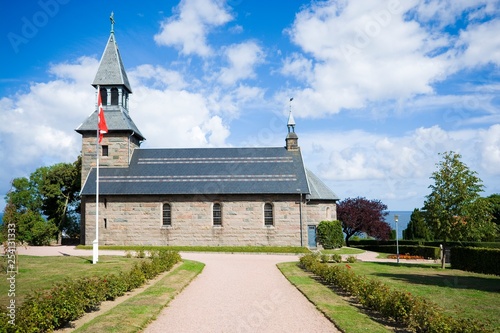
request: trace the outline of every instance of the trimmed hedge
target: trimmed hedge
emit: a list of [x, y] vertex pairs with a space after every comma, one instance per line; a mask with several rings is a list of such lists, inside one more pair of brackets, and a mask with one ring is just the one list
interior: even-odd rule
[[[399, 245], [399, 254], [408, 254], [412, 256], [419, 256], [424, 258], [439, 259], [440, 257], [440, 247], [420, 246]], [[397, 245], [364, 245], [356, 246], [356, 248], [377, 252], [395, 254], [397, 253]]]
[[105, 276], [86, 277], [74, 280], [68, 280], [63, 283], [55, 285], [51, 290], [37, 291], [26, 297], [25, 301], [16, 309], [15, 318], [15, 326], [8, 322], [12, 319], [4, 309], [0, 313], [0, 332], [13, 333], [22, 333], [49, 332], [65, 327], [68, 323], [81, 317], [87, 312], [95, 311], [103, 301], [112, 300], [142, 285], [145, 281], [171, 269], [181, 258], [177, 252], [162, 250], [151, 253], [151, 258], [135, 264], [133, 268], [127, 273], [118, 275], [112, 274]]
[[401, 323], [417, 333], [470, 333], [477, 332], [488, 333], [493, 332], [475, 320], [459, 319], [443, 314], [443, 310], [434, 303], [422, 297], [415, 296], [408, 292], [394, 290], [380, 281], [355, 274], [348, 266], [323, 264], [319, 262], [317, 255], [311, 254], [300, 257], [300, 264], [302, 268], [318, 276], [328, 285], [332, 284], [342, 289], [358, 299], [361, 304]]
[[[446, 247], [471, 247], [494, 248], [500, 248], [500, 242], [447, 242]], [[382, 241], [384, 240], [366, 239], [361, 239], [357, 240], [350, 240], [349, 242], [351, 247], [358, 247], [361, 245], [395, 245], [396, 241], [394, 240]], [[399, 245], [406, 245], [438, 247], [444, 243], [441, 241], [433, 241], [411, 240], [402, 240], [398, 240]]]
[[450, 249], [451, 257], [451, 267], [455, 269], [488, 274], [500, 275], [500, 249], [467, 247], [454, 247]]

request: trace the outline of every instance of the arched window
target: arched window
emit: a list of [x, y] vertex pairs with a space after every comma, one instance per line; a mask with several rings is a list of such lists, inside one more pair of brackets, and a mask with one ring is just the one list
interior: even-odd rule
[[270, 203], [265, 203], [264, 208], [264, 220], [265, 226], [273, 226], [274, 224], [273, 209], [273, 205]]
[[105, 88], [100, 88], [100, 92], [102, 104], [103, 106], [106, 105], [107, 105], [107, 89]]
[[162, 225], [165, 226], [170, 226], [172, 225], [171, 210], [171, 205], [168, 203], [164, 203], [163, 206]]
[[118, 105], [118, 89], [116, 88], [112, 88], [111, 91], [111, 105]]
[[222, 226], [222, 217], [221, 204], [219, 203], [214, 203], [213, 206], [213, 225], [216, 226]]
[[331, 211], [330, 207], [326, 207], [326, 217], [325, 215], [326, 220], [331, 220]]

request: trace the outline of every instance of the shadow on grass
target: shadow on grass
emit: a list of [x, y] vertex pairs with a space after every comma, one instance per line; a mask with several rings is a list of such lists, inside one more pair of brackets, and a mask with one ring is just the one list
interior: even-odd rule
[[[467, 272], [460, 271], [458, 272], [450, 269], [437, 271], [435, 270], [419, 273], [389, 273], [385, 272], [373, 273], [374, 276], [384, 277], [408, 283], [458, 289], [471, 289], [488, 292], [500, 292], [500, 279], [495, 276], [487, 277], [467, 275]], [[416, 268], [414, 267], [426, 268], [428, 269], [434, 267], [427, 264], [407, 264], [387, 263], [377, 263], [383, 265]]]

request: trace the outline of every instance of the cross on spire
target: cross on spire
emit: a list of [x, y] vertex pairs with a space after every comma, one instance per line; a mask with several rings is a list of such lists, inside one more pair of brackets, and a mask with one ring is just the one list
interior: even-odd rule
[[115, 22], [114, 18], [114, 14], [112, 11], [110, 16], [111, 28], [111, 33], [114, 33], [114, 26]]

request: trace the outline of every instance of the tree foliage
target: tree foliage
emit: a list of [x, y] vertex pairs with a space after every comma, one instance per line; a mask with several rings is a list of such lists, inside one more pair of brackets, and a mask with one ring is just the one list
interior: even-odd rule
[[500, 194], [493, 194], [489, 196], [488, 195], [487, 199], [490, 203], [490, 205], [492, 209], [492, 221], [498, 226], [500, 226]]
[[426, 212], [426, 221], [432, 232], [435, 239], [442, 240], [445, 244], [449, 241], [477, 241], [486, 240], [496, 233], [496, 227], [491, 221], [492, 217], [490, 203], [479, 195], [483, 190], [482, 180], [478, 177], [476, 172], [469, 169], [461, 160], [461, 155], [454, 152], [446, 152], [441, 155], [443, 159], [437, 165], [438, 170], [434, 172], [430, 178], [434, 180], [434, 184], [430, 185], [431, 193], [427, 196], [424, 205]]
[[379, 200], [369, 200], [363, 197], [359, 197], [355, 198], [347, 198], [340, 202], [337, 207], [337, 218], [341, 221], [343, 231], [345, 234], [345, 242], [348, 247], [350, 237], [364, 233], [375, 238], [385, 240], [389, 239], [391, 229], [389, 225], [385, 222], [384, 217], [388, 214], [386, 205]]
[[339, 248], [343, 246], [344, 242], [341, 222], [337, 220], [333, 221], [321, 221], [317, 228], [318, 236], [318, 240], [321, 245], [326, 249], [330, 249]]
[[425, 221], [423, 213], [417, 208], [415, 208], [411, 215], [410, 220], [406, 228], [403, 232], [403, 238], [407, 240], [419, 240], [428, 241], [432, 240], [431, 232]]
[[25, 242], [32, 245], [44, 245], [56, 238], [60, 239], [62, 233], [73, 233], [80, 228], [74, 227], [79, 221], [78, 214], [80, 207], [79, 200], [81, 161], [79, 157], [74, 164], [61, 163], [48, 167], [40, 167], [31, 174], [29, 178], [22, 177], [13, 179], [11, 189], [6, 196], [7, 203], [3, 218], [4, 226], [11, 224], [16, 224], [16, 239], [20, 242]]

